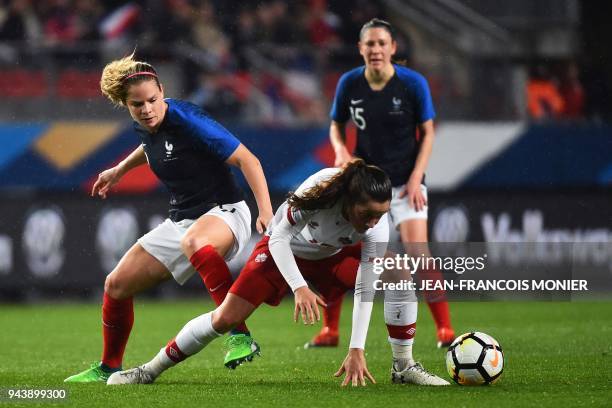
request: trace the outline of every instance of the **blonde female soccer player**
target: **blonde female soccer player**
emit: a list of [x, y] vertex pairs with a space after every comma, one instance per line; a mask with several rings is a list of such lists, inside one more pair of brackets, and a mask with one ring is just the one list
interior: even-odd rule
[[[142, 142], [131, 154], [116, 166], [101, 172], [93, 187], [92, 194], [104, 198], [125, 173], [138, 166], [147, 164], [170, 192], [169, 218], [137, 241], [106, 278], [102, 308], [103, 352], [101, 361], [93, 364], [89, 369], [67, 378], [65, 382], [86, 382], [105, 381], [112, 372], [120, 370], [123, 356], [133, 323], [133, 295], [173, 278], [181, 285], [197, 271], [215, 302], [221, 305], [233, 281], [226, 262], [233, 258], [248, 242], [251, 234], [251, 215], [242, 193], [235, 183], [229, 167], [234, 165], [242, 171], [255, 197], [259, 211], [256, 223], [257, 230], [262, 233], [273, 215], [266, 181], [260, 162], [237, 138], [195, 105], [182, 101], [164, 97], [164, 89], [155, 69], [148, 63], [134, 60], [133, 55], [110, 63], [104, 68], [101, 80], [102, 93], [114, 104], [126, 108], [134, 122], [134, 128]], [[244, 322], [238, 322], [228, 339], [228, 351], [225, 357], [225, 366], [233, 367], [257, 353], [259, 348], [252, 338]]]

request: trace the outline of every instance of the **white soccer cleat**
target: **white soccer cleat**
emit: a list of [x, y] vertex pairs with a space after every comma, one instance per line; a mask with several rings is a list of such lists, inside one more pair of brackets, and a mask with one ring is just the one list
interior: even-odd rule
[[115, 385], [138, 384], [149, 384], [154, 383], [155, 377], [146, 370], [143, 365], [138, 367], [126, 370], [113, 373], [107, 380], [107, 385]]
[[439, 386], [450, 385], [449, 382], [425, 370], [421, 364], [417, 362], [417, 363], [400, 371], [396, 370], [395, 364], [392, 365], [391, 376], [392, 382], [398, 384], [411, 384], [422, 385]]

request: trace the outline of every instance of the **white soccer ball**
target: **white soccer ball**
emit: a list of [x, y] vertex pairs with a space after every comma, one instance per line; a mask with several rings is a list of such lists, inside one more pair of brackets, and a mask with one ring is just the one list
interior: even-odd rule
[[446, 364], [448, 372], [451, 377], [457, 384], [464, 385], [477, 385], [492, 384], [498, 381], [503, 371], [504, 361], [504, 357], [502, 349], [498, 342], [492, 337], [482, 332], [469, 332], [461, 335], [455, 339], [449, 347], [446, 358]]

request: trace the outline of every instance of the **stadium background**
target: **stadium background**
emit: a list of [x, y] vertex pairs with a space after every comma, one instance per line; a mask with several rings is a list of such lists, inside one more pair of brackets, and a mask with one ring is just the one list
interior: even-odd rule
[[[0, 373], [0, 404], [5, 402], [7, 388], [67, 388], [72, 406], [223, 406], [239, 402], [251, 406], [389, 406], [401, 404], [448, 406], [609, 406], [611, 377], [610, 306], [612, 219], [612, 107], [609, 96], [612, 89], [611, 3], [587, 0], [354, 0], [244, 1], [155, 0], [0, 0]], [[168, 96], [188, 99], [204, 107], [261, 158], [276, 206], [305, 176], [332, 163], [333, 157], [327, 138], [327, 114], [337, 79], [344, 70], [361, 63], [355, 47], [360, 26], [371, 17], [386, 17], [398, 28], [400, 57], [428, 78], [437, 112], [437, 136], [427, 177], [430, 194], [430, 230], [434, 242], [476, 242], [527, 245], [532, 241], [562, 242], [563, 255], [519, 272], [573, 271], [572, 246], [594, 248], [593, 265], [584, 265], [608, 291], [604, 303], [553, 295], [535, 301], [453, 302], [453, 322], [457, 331], [482, 330], [496, 337], [505, 348], [507, 366], [501, 384], [480, 389], [400, 387], [388, 383], [389, 349], [382, 323], [382, 305], [376, 302], [368, 340], [368, 365], [379, 384], [365, 389], [341, 390], [331, 376], [344, 359], [350, 324], [350, 301], [346, 302], [341, 325], [341, 348], [308, 352], [300, 346], [319, 329], [291, 326], [292, 301], [256, 312], [249, 321], [264, 351], [261, 360], [232, 372], [221, 369], [221, 342], [161, 378], [156, 386], [117, 390], [100, 385], [63, 387], [63, 378], [88, 366], [101, 350], [100, 303], [104, 278], [133, 241], [166, 216], [168, 196], [145, 166], [129, 173], [106, 202], [88, 196], [97, 173], [119, 161], [139, 143], [125, 111], [113, 108], [100, 95], [98, 83], [103, 64], [132, 51], [158, 68]], [[126, 352], [125, 367], [144, 362], [194, 315], [212, 308], [199, 281], [193, 278], [184, 289], [171, 282], [136, 299], [136, 323]], [[444, 376], [444, 352], [434, 347], [435, 329], [426, 309], [421, 306], [415, 354], [432, 372]], [[234, 273], [240, 268], [242, 259], [231, 264]]]
[[[431, 198], [431, 236], [434, 241], [485, 241], [480, 220], [488, 213], [499, 221], [510, 216], [509, 229], [496, 240], [537, 240], [533, 226], [542, 234], [554, 233], [563, 242], [611, 241], [612, 129], [609, 123], [612, 113], [608, 95], [612, 82], [612, 53], [602, 40], [612, 33], [603, 20], [607, 4], [573, 0], [504, 2], [440, 0], [432, 1], [263, 1], [259, 2], [193, 1], [5, 0], [0, 5], [0, 211], [0, 300], [11, 301], [73, 296], [98, 299], [105, 275], [133, 242], [165, 216], [167, 195], [146, 166], [127, 174], [108, 201], [93, 200], [87, 195], [98, 173], [116, 163], [139, 143], [125, 111], [111, 107], [100, 95], [98, 81], [105, 62], [136, 49], [139, 58], [152, 62], [159, 70], [168, 96], [188, 99], [200, 105], [231, 130], [261, 159], [276, 204], [307, 175], [334, 162], [327, 136], [329, 106], [339, 74], [360, 62], [355, 45], [361, 23], [375, 16], [387, 18], [398, 28], [399, 57], [428, 77], [437, 112], [437, 138], [427, 177]], [[150, 294], [174, 294], [176, 288], [171, 284]], [[188, 285], [195, 291], [202, 289], [196, 278]], [[240, 268], [241, 259], [232, 265], [234, 272]]]

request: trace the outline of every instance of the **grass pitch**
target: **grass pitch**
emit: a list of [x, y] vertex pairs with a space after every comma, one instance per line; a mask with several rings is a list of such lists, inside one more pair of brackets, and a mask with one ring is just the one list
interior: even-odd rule
[[[163, 374], [155, 384], [146, 386], [108, 387], [102, 384], [67, 385], [62, 382], [65, 377], [82, 370], [99, 357], [101, 349], [100, 309], [98, 305], [79, 305], [53, 304], [30, 306], [0, 305], [0, 388], [26, 388], [66, 389], [69, 395], [66, 401], [41, 405], [92, 407], [187, 407], [264, 406], [317, 407], [321, 406], [374, 407], [428, 406], [432, 407], [515, 406], [610, 406], [612, 398], [612, 302], [528, 302], [456, 303], [452, 305], [453, 322], [458, 333], [477, 330], [493, 335], [503, 346], [506, 362], [503, 377], [497, 385], [482, 387], [423, 387], [391, 384], [389, 372], [391, 356], [382, 315], [382, 304], [376, 304], [370, 328], [367, 347], [368, 366], [378, 383], [364, 388], [340, 388], [340, 380], [332, 376], [345, 357], [350, 327], [350, 302], [344, 302], [341, 345], [338, 349], [303, 350], [303, 345], [319, 328], [294, 324], [291, 319], [293, 303], [288, 299], [277, 308], [262, 306], [248, 322], [253, 334], [262, 347], [262, 357], [233, 371], [223, 368], [222, 340], [215, 341], [201, 353]], [[125, 356], [124, 367], [130, 367], [149, 360], [188, 320], [211, 309], [212, 304], [204, 302], [137, 302], [134, 328]], [[443, 351], [436, 349], [433, 323], [426, 306], [421, 305], [414, 353], [427, 369], [447, 379]], [[15, 403], [0, 399], [0, 407]], [[32, 401], [17, 404], [31, 407]]]

